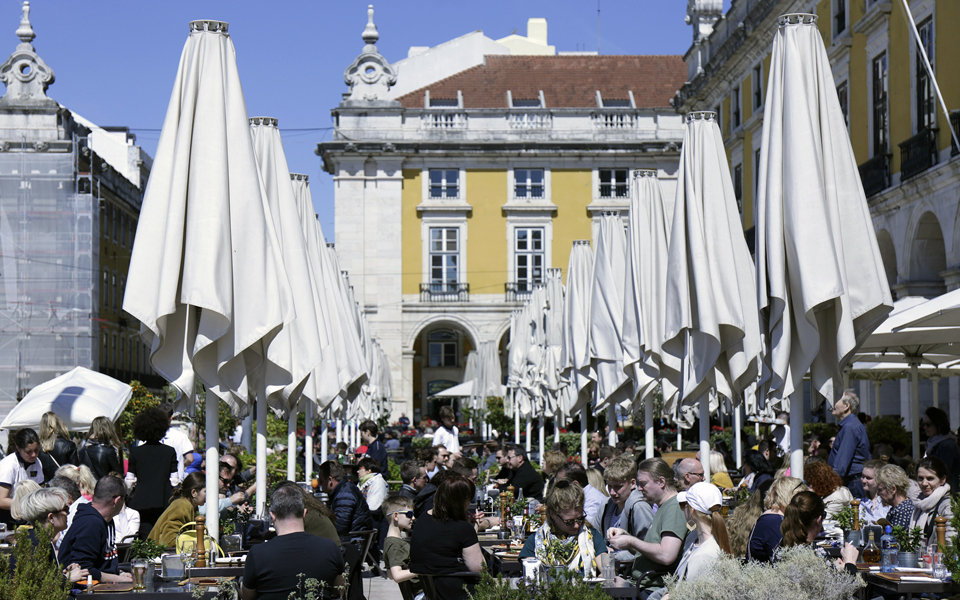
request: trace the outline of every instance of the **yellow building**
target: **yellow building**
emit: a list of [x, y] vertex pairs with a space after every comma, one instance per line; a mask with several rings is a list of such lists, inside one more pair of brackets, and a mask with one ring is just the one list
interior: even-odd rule
[[[934, 296], [960, 287], [960, 236], [956, 233], [960, 211], [960, 162], [951, 143], [951, 129], [956, 131], [960, 122], [960, 79], [952, 67], [960, 56], [960, 4], [951, 0], [910, 0], [909, 7], [920, 36], [914, 36], [902, 0], [735, 0], [725, 15], [720, 0], [689, 0], [687, 17], [694, 30], [694, 42], [684, 57], [688, 67], [688, 80], [674, 100], [679, 111], [714, 110], [718, 112], [748, 242], [753, 243], [754, 212], [765, 90], [769, 74], [772, 40], [780, 14], [801, 12], [818, 14], [818, 24], [827, 52], [873, 220], [888, 280], [895, 296]], [[950, 114], [945, 116], [938, 103], [918, 49], [922, 43], [928, 55]], [[948, 378], [952, 427], [960, 426], [960, 384], [957, 377]], [[905, 407], [909, 395], [904, 382], [900, 391], [900, 414], [909, 415]], [[895, 398], [880, 398], [894, 401], [884, 412], [897, 413]], [[921, 412], [930, 401], [923, 392]]]
[[[658, 169], [666, 197], [673, 199], [683, 122], [669, 102], [686, 77], [680, 56], [602, 56], [580, 53], [555, 55], [546, 41], [546, 21], [532, 20], [535, 53], [517, 39], [487, 40], [478, 32], [430, 50], [416, 49], [402, 66], [390, 65], [376, 50], [377, 32], [371, 21], [364, 33], [365, 50], [344, 74], [351, 91], [333, 112], [337, 130], [333, 140], [318, 146], [326, 170], [335, 176], [336, 245], [343, 268], [348, 271], [373, 333], [387, 354], [395, 383], [394, 414], [404, 412], [414, 418], [436, 415], [430, 396], [462, 380], [466, 354], [488, 340], [497, 343], [505, 361], [510, 312], [545, 278], [547, 268], [565, 269], [574, 239], [591, 239], [602, 211], [627, 210], [632, 169]], [[423, 81], [425, 74], [412, 69], [416, 63], [444, 76], [396, 96], [390, 87], [408, 77]], [[472, 57], [457, 55], [456, 47], [479, 48]], [[451, 65], [470, 65], [450, 74]]]

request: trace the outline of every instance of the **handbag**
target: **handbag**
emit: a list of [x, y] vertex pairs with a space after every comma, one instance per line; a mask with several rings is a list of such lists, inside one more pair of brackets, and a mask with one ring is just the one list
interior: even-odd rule
[[[175, 548], [177, 553], [181, 553], [183, 543], [187, 541], [196, 542], [197, 538], [196, 529], [196, 521], [184, 524], [180, 529], [175, 542]], [[219, 556], [225, 556], [224, 552], [217, 542], [208, 533], [205, 537], [205, 546], [208, 550], [211, 548], [216, 547]]]

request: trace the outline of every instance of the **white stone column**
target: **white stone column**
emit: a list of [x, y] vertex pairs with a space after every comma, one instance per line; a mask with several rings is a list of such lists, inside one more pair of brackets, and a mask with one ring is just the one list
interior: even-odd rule
[[934, 373], [929, 376], [929, 378], [932, 383], [933, 406], [939, 409], [939, 383], [941, 379], [941, 375], [938, 373]]
[[878, 417], [881, 416], [881, 410], [880, 393], [882, 381], [878, 380], [873, 381], [874, 392], [874, 396], [875, 410], [874, 417]]
[[902, 416], [904, 428], [912, 432], [911, 420], [910, 401], [910, 378], [904, 378], [899, 380], [900, 386], [900, 415]]
[[949, 414], [951, 430], [956, 431], [960, 426], [960, 377], [954, 376], [948, 377], [949, 401]]

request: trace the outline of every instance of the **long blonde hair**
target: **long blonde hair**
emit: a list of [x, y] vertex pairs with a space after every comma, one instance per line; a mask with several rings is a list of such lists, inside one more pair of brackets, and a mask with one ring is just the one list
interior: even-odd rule
[[123, 447], [113, 422], [105, 416], [99, 416], [94, 419], [91, 425], [88, 435], [88, 439], [94, 440], [103, 444], [107, 444], [113, 446], [117, 451], [119, 459], [122, 463], [123, 457]]
[[13, 496], [11, 500], [11, 505], [10, 512], [12, 517], [17, 520], [24, 520], [21, 510], [21, 505], [26, 498], [35, 491], [40, 489], [40, 485], [32, 480], [27, 479], [19, 482], [15, 485]]
[[62, 437], [68, 440], [70, 439], [70, 435], [61, 419], [53, 411], [48, 411], [42, 415], [39, 427], [39, 435], [41, 448], [44, 452], [49, 453], [53, 450], [57, 437]]

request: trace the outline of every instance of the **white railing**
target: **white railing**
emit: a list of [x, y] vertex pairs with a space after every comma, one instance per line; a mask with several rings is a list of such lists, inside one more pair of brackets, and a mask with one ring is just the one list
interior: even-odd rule
[[637, 128], [637, 117], [635, 113], [619, 112], [610, 112], [608, 113], [593, 113], [592, 118], [595, 126], [598, 130], [605, 131], [618, 131]]
[[421, 113], [421, 129], [428, 130], [465, 130], [467, 127], [467, 114], [462, 112], [442, 111]]
[[553, 124], [552, 114], [546, 113], [511, 113], [507, 115], [508, 124], [511, 129], [530, 130], [540, 130], [552, 128]]

